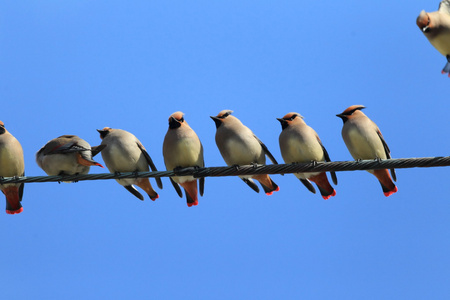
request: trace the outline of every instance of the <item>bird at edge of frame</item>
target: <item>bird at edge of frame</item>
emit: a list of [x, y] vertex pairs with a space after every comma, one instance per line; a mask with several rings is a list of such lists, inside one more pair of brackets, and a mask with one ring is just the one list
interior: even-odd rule
[[[23, 150], [20, 143], [13, 135], [9, 133], [2, 121], [0, 121], [0, 177], [13, 177], [24, 176], [24, 161]], [[24, 187], [24, 183], [11, 183], [0, 185], [0, 189], [6, 198], [6, 214], [20, 214], [23, 210], [21, 203], [23, 197]]]
[[447, 58], [447, 62], [442, 71], [442, 74], [448, 74], [448, 77], [450, 77], [450, 0], [441, 1], [439, 6], [438, 11], [432, 12], [426, 12], [422, 10], [416, 20], [417, 25], [432, 45], [434, 47], [444, 56]]

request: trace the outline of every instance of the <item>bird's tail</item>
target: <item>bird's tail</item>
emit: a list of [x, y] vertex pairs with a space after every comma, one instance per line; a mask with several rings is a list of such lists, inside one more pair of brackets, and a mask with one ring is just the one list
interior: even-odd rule
[[136, 185], [141, 188], [147, 193], [151, 200], [155, 201], [159, 196], [155, 190], [152, 187], [148, 178], [142, 178], [138, 180], [137, 179]]
[[92, 153], [89, 151], [82, 151], [77, 153], [77, 161], [80, 165], [87, 166], [91, 166], [95, 165], [104, 168], [101, 164], [95, 161], [85, 153]]
[[376, 176], [380, 183], [382, 187], [384, 195], [387, 197], [397, 192], [399, 190], [393, 182], [389, 173], [387, 169], [382, 169], [380, 170], [374, 170], [373, 173]]
[[336, 191], [335, 190], [330, 184], [327, 177], [325, 172], [323, 172], [319, 174], [309, 178], [309, 180], [315, 183], [319, 189], [320, 192], [323, 199], [327, 200], [331, 197], [336, 195]]
[[23, 207], [22, 207], [19, 195], [19, 187], [15, 186], [10, 186], [5, 188], [1, 191], [5, 194], [6, 198], [6, 213], [9, 214], [17, 214], [22, 212], [23, 211]]
[[260, 175], [256, 175], [252, 177], [257, 180], [261, 185], [263, 188], [266, 195], [272, 195], [274, 191], [279, 191], [280, 189], [276, 183], [266, 174], [262, 174]]
[[192, 180], [194, 181], [189, 181], [179, 184], [184, 188], [187, 202], [188, 207], [194, 206], [198, 205], [198, 201], [197, 184], [197, 180]]
[[441, 72], [443, 74], [449, 74], [449, 78], [450, 76], [450, 55], [446, 55], [448, 56], [446, 57], [448, 61]]

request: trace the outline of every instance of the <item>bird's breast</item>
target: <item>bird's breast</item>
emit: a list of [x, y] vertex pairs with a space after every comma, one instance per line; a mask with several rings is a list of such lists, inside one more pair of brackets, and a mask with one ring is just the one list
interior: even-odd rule
[[285, 139], [284, 140], [281, 146], [281, 150], [283, 158], [286, 163], [303, 162], [320, 161], [324, 161], [324, 155], [323, 150], [316, 138], [302, 138], [293, 136]]
[[135, 149], [123, 144], [109, 144], [102, 152], [102, 156], [110, 172], [127, 172], [142, 171], [146, 171], [143, 165], [146, 165], [145, 160], [140, 149], [139, 149], [136, 144]]
[[250, 140], [230, 138], [224, 142], [224, 147], [223, 156], [225, 160], [228, 165], [246, 165], [254, 163], [265, 164], [265, 158], [262, 147], [256, 139]]
[[190, 138], [181, 138], [170, 148], [166, 150], [171, 152], [166, 154], [170, 159], [165, 158], [167, 168], [172, 169], [176, 167], [185, 167], [202, 166], [204, 165], [203, 160], [201, 145], [198, 139]]
[[445, 56], [450, 55], [450, 30], [448, 30], [431, 38], [429, 38], [430, 42], [441, 54]]
[[6, 148], [0, 149], [0, 176], [7, 177], [20, 176], [24, 173], [24, 168], [23, 153], [17, 153]]
[[361, 130], [356, 127], [352, 127], [347, 132], [347, 136], [344, 136], [344, 140], [351, 154], [354, 159], [365, 159], [386, 158], [383, 145], [379, 136], [375, 131], [369, 132], [366, 130]]

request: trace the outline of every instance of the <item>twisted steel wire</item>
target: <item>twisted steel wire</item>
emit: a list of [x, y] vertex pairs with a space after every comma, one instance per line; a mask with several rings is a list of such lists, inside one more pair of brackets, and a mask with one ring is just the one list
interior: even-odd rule
[[131, 178], [158, 177], [166, 177], [192, 175], [197, 178], [204, 177], [236, 176], [241, 175], [274, 174], [285, 174], [303, 172], [354, 171], [360, 170], [383, 169], [396, 169], [422, 167], [439, 167], [450, 166], [450, 156], [440, 157], [404, 158], [380, 160], [344, 161], [302, 163], [267, 165], [252, 165], [217, 167], [209, 167], [199, 168], [193, 167], [177, 169], [173, 171], [139, 172], [90, 174], [82, 175], [34, 176], [10, 177], [0, 178], [0, 184], [14, 183], [51, 182], [73, 181], [100, 180]]

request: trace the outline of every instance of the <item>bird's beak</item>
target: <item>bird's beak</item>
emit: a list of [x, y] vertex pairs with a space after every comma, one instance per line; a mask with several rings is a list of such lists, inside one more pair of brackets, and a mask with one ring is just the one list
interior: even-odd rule
[[216, 128], [220, 128], [218, 127], [222, 124], [222, 120], [219, 118], [214, 116], [210, 116], [211, 119], [215, 122]]

